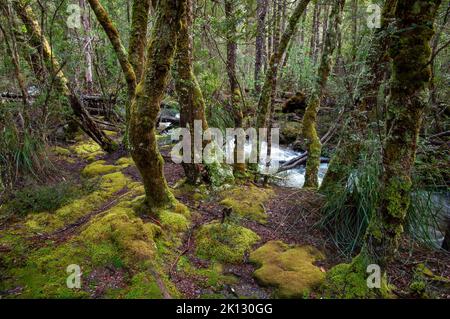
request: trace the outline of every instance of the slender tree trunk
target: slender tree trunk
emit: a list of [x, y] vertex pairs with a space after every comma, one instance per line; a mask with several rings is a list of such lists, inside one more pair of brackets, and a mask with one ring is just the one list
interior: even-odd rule
[[[195, 145], [194, 142], [194, 121], [199, 119], [202, 123], [203, 130], [207, 130], [207, 123], [205, 115], [205, 104], [201, 89], [194, 74], [193, 67], [193, 56], [192, 52], [193, 48], [192, 29], [192, 0], [187, 0], [185, 14], [183, 15], [181, 28], [178, 34], [177, 44], [175, 56], [175, 65], [173, 75], [175, 82], [175, 86], [180, 106], [180, 126], [185, 128], [189, 127], [191, 134], [191, 146]], [[191, 184], [196, 185], [201, 183], [201, 168], [199, 164], [195, 163], [194, 158], [194, 152], [191, 152], [191, 163], [183, 163], [183, 167], [187, 180]]]
[[[224, 0], [225, 11], [225, 15], [227, 22], [227, 32], [226, 36], [227, 40], [227, 71], [230, 89], [230, 102], [235, 124], [235, 128], [241, 128], [243, 123], [243, 113], [240, 104], [241, 96], [237, 80], [236, 68], [237, 54], [237, 47], [236, 36], [237, 30], [235, 12], [235, 7], [236, 5], [235, 0]], [[236, 140], [234, 151], [234, 159], [235, 157], [234, 165], [235, 171], [243, 173], [245, 170], [245, 163], [237, 163], [238, 156], [238, 152], [243, 150], [237, 150], [237, 138]]]
[[282, 56], [286, 49], [292, 37], [296, 32], [299, 19], [304, 12], [310, 0], [300, 0], [297, 5], [289, 20], [287, 27], [281, 38], [277, 51], [272, 54], [266, 74], [264, 83], [258, 103], [258, 113], [256, 123], [256, 128], [262, 128], [266, 126], [269, 110], [270, 99], [272, 92], [272, 88], [276, 82], [279, 64]]
[[265, 32], [265, 21], [267, 13], [267, 0], [257, 0], [257, 29], [256, 33], [255, 56], [255, 72], [254, 76], [255, 86], [255, 93], [260, 94], [261, 89], [261, 85], [260, 81], [261, 81], [260, 75], [263, 64], [263, 56]]
[[333, 156], [326, 174], [320, 189], [323, 193], [335, 194], [338, 188], [343, 188], [347, 183], [348, 178], [351, 172], [357, 165], [360, 152], [363, 142], [367, 136], [369, 123], [375, 117], [370, 113], [375, 113], [374, 109], [377, 107], [377, 98], [380, 87], [384, 80], [388, 71], [389, 61], [387, 51], [389, 44], [389, 39], [388, 28], [393, 19], [395, 7], [397, 0], [386, 0], [383, 8], [381, 20], [381, 28], [374, 31], [369, 52], [365, 64], [364, 71], [366, 75], [361, 82], [357, 92], [354, 109], [352, 111], [350, 119], [344, 129], [336, 151]]
[[352, 11], [352, 61], [354, 62], [356, 59], [357, 50], [358, 42], [357, 44], [358, 36], [358, 0], [352, 0], [352, 5], [351, 3]]
[[327, 83], [329, 75], [333, 65], [333, 54], [336, 47], [337, 38], [340, 31], [343, 11], [345, 0], [337, 0], [333, 5], [330, 15], [328, 28], [325, 40], [325, 45], [317, 75], [317, 82], [305, 112], [303, 119], [303, 134], [307, 141], [308, 157], [305, 176], [305, 187], [318, 188], [318, 171], [320, 163], [321, 147], [321, 143], [317, 133], [317, 115], [320, 108], [320, 101]]
[[167, 184], [163, 170], [164, 161], [158, 149], [156, 138], [156, 121], [160, 108], [160, 104], [167, 86], [168, 78], [176, 45], [177, 35], [180, 30], [183, 11], [186, 6], [186, 0], [175, 1], [171, 0], [160, 0], [156, 13], [156, 18], [148, 48], [147, 61], [142, 80], [136, 90], [136, 95], [131, 108], [129, 134], [131, 145], [131, 154], [142, 177], [146, 193], [146, 204], [151, 208], [157, 208], [171, 206], [174, 202], [174, 198]]
[[31, 46], [41, 49], [43, 59], [50, 70], [53, 70], [57, 73], [54, 75], [57, 86], [61, 93], [68, 98], [72, 109], [77, 120], [78, 120], [83, 131], [97, 143], [106, 151], [113, 151], [116, 147], [115, 143], [100, 129], [88, 113], [79, 99], [62, 71], [60, 66], [54, 55], [46, 38], [42, 33], [38, 22], [35, 19], [31, 7], [22, 0], [14, 0], [13, 5], [16, 12], [26, 27], [30, 40]]
[[16, 37], [14, 31], [15, 27], [9, 4], [1, 4], [0, 6], [5, 15], [5, 20], [6, 18], [8, 24], [8, 28], [4, 27], [0, 24], [0, 30], [2, 31], [7, 49], [11, 57], [14, 67], [14, 73], [20, 90], [22, 95], [22, 100], [25, 108], [25, 112], [28, 113], [29, 99], [28, 92], [26, 86], [26, 81], [24, 76], [20, 68], [20, 60], [18, 52]]
[[92, 93], [94, 88], [93, 79], [93, 69], [92, 54], [93, 50], [92, 46], [91, 27], [90, 19], [86, 5], [85, 0], [79, 0], [79, 4], [82, 10], [81, 20], [83, 28], [83, 48], [85, 59], [85, 77], [86, 89], [88, 93]]
[[[116, 54], [118, 60], [121, 67], [127, 83], [128, 91], [129, 101], [133, 101], [137, 82], [136, 77], [134, 69], [132, 65], [128, 59], [128, 54], [125, 49], [121, 41], [120, 36], [117, 29], [114, 25], [103, 6], [102, 5], [99, 0], [88, 0], [89, 3], [99, 22], [102, 26], [111, 43]], [[129, 118], [129, 107], [127, 107], [127, 123]], [[132, 38], [135, 39], [135, 34], [136, 33], [132, 33]], [[133, 32], [134, 28], [133, 27], [132, 32]]]

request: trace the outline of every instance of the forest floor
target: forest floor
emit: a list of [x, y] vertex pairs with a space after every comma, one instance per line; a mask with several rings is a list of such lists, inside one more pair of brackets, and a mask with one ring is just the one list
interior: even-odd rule
[[[320, 285], [329, 269], [338, 263], [350, 261], [341, 255], [326, 233], [315, 227], [323, 199], [314, 191], [273, 186], [266, 188], [247, 181], [215, 191], [202, 187], [196, 188], [180, 183], [184, 176], [182, 167], [166, 159], [165, 176], [177, 199], [182, 204], [170, 212], [162, 212], [159, 218], [136, 212], [137, 203], [144, 193], [139, 175], [131, 159], [122, 151], [107, 155], [84, 137], [79, 137], [76, 144], [53, 148], [52, 160], [59, 175], [83, 191], [68, 202], [49, 211], [36, 211], [23, 216], [12, 215], [0, 224], [0, 298], [179, 298], [268, 298], [275, 297], [322, 298]], [[389, 277], [395, 295], [402, 298], [432, 297], [450, 298], [450, 255], [422, 247], [405, 238], [397, 255], [389, 270]], [[66, 284], [66, 267], [71, 264], [80, 265], [82, 272], [82, 288], [69, 289]], [[418, 280], [426, 284], [428, 289], [411, 289], [410, 284]], [[233, 207], [232, 215], [225, 217], [225, 207]], [[49, 177], [48, 183], [58, 185], [60, 179]], [[222, 237], [221, 232], [230, 232], [231, 239]], [[273, 277], [269, 272], [279, 272], [284, 276]], [[167, 158], [168, 150], [162, 147], [161, 152]], [[7, 202], [1, 209], [6, 210], [10, 206]], [[302, 284], [292, 285], [293, 278]]]

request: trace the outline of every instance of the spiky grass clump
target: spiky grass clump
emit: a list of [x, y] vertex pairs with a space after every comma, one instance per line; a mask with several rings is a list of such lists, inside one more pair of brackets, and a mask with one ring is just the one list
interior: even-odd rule
[[380, 188], [379, 177], [381, 173], [381, 159], [379, 147], [376, 142], [373, 141], [365, 146], [360, 158], [359, 165], [348, 174], [348, 180], [344, 183], [345, 187], [333, 187], [332, 191], [325, 193], [326, 199], [326, 203], [322, 211], [322, 217], [317, 225], [329, 231], [332, 239], [343, 255], [349, 255], [359, 247], [363, 241], [363, 237], [372, 215], [376, 209], [380, 193]]

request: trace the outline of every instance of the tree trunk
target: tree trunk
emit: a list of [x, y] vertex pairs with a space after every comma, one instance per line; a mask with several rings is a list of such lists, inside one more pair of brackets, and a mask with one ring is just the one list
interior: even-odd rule
[[258, 111], [256, 123], [256, 128], [261, 128], [266, 127], [269, 110], [270, 99], [274, 82], [276, 81], [278, 69], [281, 58], [287, 47], [292, 37], [296, 32], [299, 19], [304, 12], [310, 0], [300, 0], [297, 5], [289, 20], [287, 27], [281, 38], [277, 51], [272, 54], [266, 74], [264, 83], [258, 103]]
[[113, 151], [116, 147], [115, 143], [100, 129], [88, 113], [79, 99], [76, 95], [67, 79], [62, 71], [60, 66], [54, 55], [46, 38], [42, 33], [38, 22], [34, 19], [31, 7], [22, 0], [14, 0], [13, 5], [16, 12], [24, 24], [29, 35], [31, 45], [35, 48], [40, 48], [43, 59], [49, 69], [54, 71], [55, 81], [61, 93], [68, 98], [70, 104], [75, 116], [79, 123], [83, 131], [97, 143], [106, 151]]
[[[235, 0], [224, 0], [225, 11], [225, 15], [227, 22], [227, 31], [226, 35], [227, 43], [227, 71], [230, 89], [230, 102], [234, 120], [235, 128], [237, 129], [242, 127], [243, 117], [242, 109], [240, 105], [241, 95], [238, 85], [236, 70], [237, 50], [236, 34], [237, 30], [235, 12], [235, 7], [236, 5]], [[238, 150], [237, 137], [234, 149], [234, 170], [241, 173], [245, 172], [245, 163], [238, 163], [238, 152], [244, 150]]]
[[263, 63], [263, 56], [265, 32], [265, 20], [267, 13], [267, 0], [257, 0], [257, 28], [256, 33], [255, 56], [255, 72], [254, 76], [255, 88], [255, 93], [260, 95], [261, 90], [260, 75]]
[[[126, 117], [127, 123], [129, 122], [131, 101], [134, 99], [136, 90], [137, 80], [134, 68], [128, 59], [128, 55], [121, 41], [119, 33], [99, 0], [88, 0], [89, 3], [98, 20], [109, 39], [115, 52], [125, 78], [127, 85], [129, 102], [126, 107]], [[134, 25], [138, 22], [133, 21], [132, 32], [130, 40], [134, 45], [138, 45], [136, 39], [142, 39], [142, 35], [137, 35]], [[145, 10], [145, 5], [143, 1], [136, 0], [137, 2], [141, 2], [139, 6], [135, 5], [133, 7], [133, 11], [138, 8], [144, 10]], [[145, 14], [144, 12], [135, 15], [135, 11], [133, 14], [141, 19]], [[146, 34], [146, 27], [144, 31], [141, 29], [142, 34], [145, 31], [144, 39]], [[134, 60], [132, 61], [136, 62], [139, 60]]]
[[368, 253], [380, 266], [385, 267], [392, 258], [398, 247], [398, 243], [403, 231], [407, 210], [410, 202], [411, 176], [411, 170], [414, 164], [418, 137], [424, 113], [428, 100], [428, 92], [431, 75], [431, 67], [429, 63], [431, 56], [430, 41], [434, 32], [433, 25], [441, 0], [416, 0], [412, 5], [411, 1], [398, 0], [395, 12], [397, 31], [389, 51], [392, 62], [392, 71], [386, 123], [388, 135], [383, 150], [383, 171], [381, 198], [377, 213], [372, 219], [367, 232], [366, 248]]
[[[192, 62], [193, 63], [192, 51], [193, 47], [192, 32], [192, 0], [187, 0], [185, 14], [183, 15], [181, 28], [178, 34], [177, 44], [175, 56], [175, 65], [173, 75], [175, 82], [175, 86], [180, 106], [180, 126], [185, 128], [189, 126], [191, 134], [191, 146], [195, 145], [194, 142], [194, 121], [198, 120], [202, 121], [203, 130], [207, 130], [207, 123], [205, 115], [205, 104], [201, 89], [194, 74]], [[196, 185], [201, 182], [201, 168], [199, 164], [195, 163], [194, 158], [194, 152], [191, 152], [191, 163], [183, 163], [183, 167], [187, 180], [191, 184]]]
[[89, 94], [93, 93], [94, 86], [93, 83], [93, 73], [92, 50], [93, 52], [92, 44], [91, 29], [91, 25], [89, 16], [85, 0], [79, 0], [79, 4], [82, 10], [81, 20], [83, 27], [84, 34], [83, 35], [83, 47], [85, 59], [85, 77], [86, 89]]
[[342, 188], [346, 186], [348, 178], [351, 172], [357, 165], [360, 152], [363, 141], [367, 138], [369, 123], [374, 117], [369, 115], [377, 106], [377, 98], [380, 87], [384, 80], [389, 64], [389, 59], [387, 55], [387, 51], [389, 44], [389, 38], [388, 29], [389, 25], [392, 21], [397, 0], [387, 0], [384, 5], [381, 20], [381, 28], [374, 31], [368, 56], [365, 62], [364, 71], [366, 75], [357, 90], [354, 108], [347, 124], [344, 129], [335, 153], [332, 158], [320, 189], [324, 193], [335, 194], [338, 188]]
[[311, 97], [308, 102], [303, 119], [303, 134], [307, 141], [308, 158], [306, 168], [304, 187], [318, 188], [318, 171], [320, 163], [321, 147], [321, 143], [317, 133], [317, 115], [320, 108], [320, 101], [327, 83], [329, 75], [333, 65], [333, 54], [336, 47], [337, 38], [340, 31], [344, 4], [345, 0], [338, 0], [333, 5], [330, 15], [328, 28], [325, 40], [325, 44], [317, 76], [317, 82]]
[[160, 0], [157, 10], [155, 23], [149, 43], [147, 61], [142, 80], [136, 90], [136, 96], [131, 108], [129, 134], [131, 145], [131, 154], [143, 179], [146, 195], [145, 204], [152, 208], [159, 208], [173, 205], [174, 198], [167, 184], [163, 170], [164, 161], [158, 149], [156, 138], [156, 121], [160, 108], [160, 104], [167, 86], [168, 78], [176, 45], [177, 35], [180, 29], [183, 10], [186, 6], [186, 0], [175, 1], [171, 0]]
[[131, 27], [129, 44], [128, 55], [128, 59], [134, 70], [136, 79], [139, 82], [142, 78], [143, 71], [145, 63], [145, 52], [147, 33], [149, 12], [151, 4], [151, 0], [133, 0], [132, 14]]

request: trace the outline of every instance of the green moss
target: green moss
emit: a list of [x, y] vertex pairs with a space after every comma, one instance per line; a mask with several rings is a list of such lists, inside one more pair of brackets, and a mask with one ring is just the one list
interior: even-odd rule
[[181, 214], [164, 210], [160, 212], [159, 216], [161, 224], [171, 230], [175, 232], [182, 232], [187, 230], [189, 226], [189, 222], [185, 216]]
[[273, 190], [266, 188], [260, 188], [252, 185], [242, 185], [236, 188], [223, 193], [223, 199], [219, 204], [232, 208], [235, 213], [241, 216], [263, 223], [267, 223], [267, 215], [264, 208], [264, 203], [270, 199], [274, 194]]
[[325, 296], [331, 298], [359, 299], [364, 298], [387, 298], [391, 297], [390, 291], [386, 281], [386, 276], [382, 274], [381, 283], [381, 288], [369, 288], [367, 284], [367, 279], [368, 275], [367, 271], [367, 267], [369, 263], [362, 253], [354, 258], [350, 264], [340, 264], [334, 267], [327, 273], [326, 280], [323, 287]]
[[122, 167], [134, 166], [135, 165], [133, 159], [130, 157], [123, 157], [119, 159], [115, 162], [116, 165], [120, 165]]
[[324, 255], [314, 248], [310, 246], [290, 246], [280, 241], [271, 241], [250, 254], [250, 261], [255, 263], [261, 267], [255, 271], [254, 276], [261, 285], [277, 287], [276, 296], [283, 298], [301, 298], [307, 294], [312, 290], [320, 286], [326, 275], [316, 266], [312, 264], [316, 261], [323, 259]]
[[71, 154], [70, 150], [67, 149], [59, 146], [55, 146], [51, 148], [52, 153], [56, 154], [54, 155], [65, 156], [70, 156]]
[[120, 168], [116, 166], [112, 165], [105, 165], [106, 161], [102, 160], [99, 160], [88, 165], [81, 171], [82, 175], [86, 177], [94, 177], [99, 175], [103, 175], [114, 172], [118, 171]]
[[25, 224], [30, 231], [39, 232], [50, 232], [62, 227], [93, 211], [112, 198], [114, 194], [124, 188], [131, 181], [120, 172], [116, 172], [101, 177], [98, 190], [84, 197], [77, 199], [53, 212], [55, 213], [45, 212], [31, 215], [27, 217]]
[[97, 216], [80, 235], [80, 240], [85, 243], [89, 250], [91, 255], [97, 256], [101, 260], [103, 255], [106, 259], [115, 257], [113, 254], [109, 255], [108, 248], [119, 251], [121, 257], [124, 264], [131, 268], [135, 267], [136, 262], [150, 259], [155, 256], [156, 246], [153, 240], [153, 236], [155, 235], [154, 228], [145, 227], [141, 219], [135, 217], [132, 209], [118, 206], [113, 208], [104, 216]]
[[81, 248], [71, 243], [69, 243], [56, 247], [47, 247], [39, 249], [35, 251], [28, 252], [28, 257], [25, 263], [22, 267], [13, 268], [8, 271], [10, 278], [5, 286], [13, 287], [22, 286], [23, 290], [20, 295], [21, 298], [75, 298], [88, 297], [87, 293], [79, 289], [71, 289], [67, 287], [66, 281], [69, 274], [66, 271], [67, 266], [74, 264], [82, 265], [83, 272], [89, 272], [89, 266], [85, 267], [86, 263], [84, 259], [83, 252]]
[[243, 262], [245, 253], [249, 252], [251, 248], [256, 242], [260, 240], [259, 236], [251, 230], [235, 224], [212, 222], [212, 223], [201, 226], [196, 236], [196, 254], [202, 258], [231, 263]]
[[128, 292], [126, 293], [125, 298], [130, 299], [162, 299], [163, 296], [158, 285], [153, 277], [149, 273], [141, 272], [135, 275], [134, 275], [131, 281], [131, 285]]
[[80, 142], [71, 147], [72, 151], [77, 155], [81, 157], [90, 161], [91, 161], [98, 157], [99, 156], [106, 154], [105, 153], [97, 143], [90, 139], [89, 140], [85, 140], [82, 138], [80, 138]]

